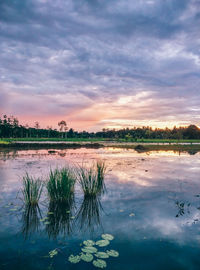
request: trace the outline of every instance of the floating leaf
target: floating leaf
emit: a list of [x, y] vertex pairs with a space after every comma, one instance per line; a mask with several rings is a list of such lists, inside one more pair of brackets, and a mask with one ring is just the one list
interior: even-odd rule
[[105, 261], [100, 259], [96, 259], [98, 260], [94, 260], [93, 263], [94, 266], [100, 268], [105, 268], [107, 265]]
[[95, 242], [91, 240], [86, 240], [82, 243], [86, 246], [91, 246], [95, 245]]
[[100, 240], [96, 242], [96, 245], [100, 246], [98, 247], [103, 247], [108, 245], [111, 243], [107, 240]]
[[47, 221], [43, 223], [46, 225], [49, 225], [50, 223], [51, 222]]
[[119, 255], [119, 253], [117, 251], [113, 250], [108, 250], [106, 251], [109, 256], [114, 257], [118, 257]]
[[113, 240], [115, 238], [110, 234], [102, 234], [102, 238], [106, 240]]
[[48, 220], [48, 217], [44, 217], [45, 218], [41, 219], [39, 220], [43, 222], [46, 220]]
[[80, 258], [81, 259], [79, 255], [73, 256], [75, 255], [70, 255], [68, 259], [68, 261], [75, 264], [80, 262]]
[[82, 253], [81, 255], [81, 259], [86, 262], [91, 262], [93, 259], [93, 255], [89, 253], [85, 253], [87, 254]]
[[55, 213], [51, 212], [48, 212], [48, 215], [53, 215]]
[[81, 249], [81, 250], [86, 253], [96, 253], [97, 252], [97, 248], [89, 246], [87, 246]]
[[49, 252], [49, 257], [52, 258], [59, 253], [58, 252], [56, 249], [53, 250]]
[[75, 219], [75, 216], [72, 216], [69, 218], [74, 219]]
[[101, 259], [109, 258], [109, 254], [105, 252], [98, 252], [94, 255], [98, 258], [103, 258]]
[[124, 212], [124, 210], [122, 209], [120, 209], [119, 212]]
[[65, 212], [68, 214], [71, 212], [68, 210]]

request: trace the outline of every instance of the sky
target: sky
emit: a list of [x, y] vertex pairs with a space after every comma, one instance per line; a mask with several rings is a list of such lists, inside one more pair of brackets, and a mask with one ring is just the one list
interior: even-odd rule
[[51, 126], [55, 128], [60, 120], [65, 120], [70, 128], [81, 130], [96, 131], [105, 128], [118, 128], [149, 125], [153, 127], [169, 127], [193, 124], [200, 125], [200, 0], [194, 0], [25, 0], [0, 0], [0, 115], [6, 114], [17, 116], [21, 123], [33, 126], [35, 121], [39, 121], [42, 127]]

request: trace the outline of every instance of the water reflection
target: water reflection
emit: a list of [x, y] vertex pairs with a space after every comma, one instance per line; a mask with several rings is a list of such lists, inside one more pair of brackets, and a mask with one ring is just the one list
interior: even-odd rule
[[[18, 151], [19, 155], [14, 158], [8, 156], [8, 162], [0, 162], [0, 187], [1, 191], [0, 220], [1, 225], [0, 232], [0, 240], [2, 244], [0, 248], [0, 269], [16, 269], [16, 253], [21, 249], [21, 259], [24, 269], [30, 270], [35, 269], [47, 269], [50, 262], [54, 261], [53, 268], [58, 270], [64, 267], [71, 269], [81, 269], [85, 267], [84, 262], [79, 265], [67, 265], [67, 257], [71, 254], [78, 254], [81, 241], [88, 239], [97, 239], [102, 233], [102, 225], [105, 233], [110, 233], [114, 235], [113, 248], [121, 251], [117, 263], [108, 264], [108, 268], [112, 270], [127, 269], [182, 269], [199, 269], [200, 262], [199, 251], [200, 238], [199, 234], [200, 214], [200, 187], [199, 183], [200, 165], [199, 153], [194, 156], [189, 156], [186, 152], [181, 154], [165, 152], [153, 152], [149, 154], [144, 153], [138, 154], [133, 150], [115, 149], [83, 150], [63, 150], [62, 155], [56, 154], [48, 154], [48, 150], [34, 151]], [[99, 198], [83, 198], [77, 188], [76, 199], [77, 206], [54, 204], [41, 205], [42, 218], [49, 217], [44, 222], [40, 221], [41, 217], [40, 210], [26, 208], [24, 213], [20, 213], [21, 217], [17, 218], [18, 213], [10, 203], [15, 201], [16, 193], [22, 186], [18, 176], [25, 170], [30, 171], [30, 173], [38, 176], [47, 174], [50, 167], [64, 166], [68, 162], [81, 163], [84, 157], [86, 161], [92, 162], [97, 158], [105, 158], [108, 165], [108, 174], [106, 178], [107, 192], [100, 202]], [[59, 247], [64, 253], [65, 262], [60, 254], [53, 259], [44, 257], [49, 254], [49, 251]], [[62, 234], [71, 235], [66, 241], [57, 236]], [[16, 235], [19, 231], [23, 232], [24, 237]], [[31, 241], [24, 241], [24, 238], [29, 238], [32, 233]], [[155, 253], [160, 255], [155, 257]]]
[[22, 229], [21, 231], [25, 239], [29, 238], [31, 235], [31, 234], [39, 231], [40, 224], [40, 220], [42, 216], [40, 209], [38, 205], [26, 205], [22, 215]]
[[92, 233], [95, 229], [95, 228], [101, 225], [101, 213], [103, 210], [100, 199], [98, 196], [92, 196], [90, 197], [84, 197], [83, 201], [78, 211], [77, 216], [77, 220], [79, 224], [80, 230], [90, 230]]
[[46, 223], [46, 231], [50, 239], [51, 238], [56, 239], [59, 234], [63, 234], [64, 236], [72, 234], [74, 227], [74, 216], [75, 206], [74, 197], [73, 197], [67, 202], [51, 202], [49, 203], [48, 212], [48, 220]]
[[[101, 213], [103, 212], [103, 208], [100, 199], [100, 197], [96, 196], [90, 197], [84, 197], [81, 206], [76, 213], [76, 207], [74, 197], [68, 202], [50, 202], [46, 210], [41, 211], [39, 205], [33, 206], [29, 205], [24, 207], [21, 220], [22, 224], [21, 232], [25, 239], [30, 239], [31, 235], [38, 232], [42, 232], [43, 225], [45, 225], [45, 231], [50, 239], [56, 239], [59, 235], [66, 236], [72, 235], [77, 232], [76, 229], [77, 229], [81, 232], [87, 231], [94, 232], [98, 227], [102, 227], [101, 220]], [[46, 212], [46, 215], [42, 214], [43, 211]]]

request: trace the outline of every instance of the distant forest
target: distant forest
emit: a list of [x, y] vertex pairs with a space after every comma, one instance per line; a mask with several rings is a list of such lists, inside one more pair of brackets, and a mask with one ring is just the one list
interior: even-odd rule
[[0, 138], [89, 138], [120, 139], [124, 139], [128, 141], [137, 141], [137, 139], [175, 139], [179, 140], [186, 139], [200, 139], [200, 130], [196, 125], [192, 125], [185, 127], [175, 127], [172, 129], [167, 128], [163, 129], [157, 128], [153, 129], [149, 126], [138, 128], [138, 127], [119, 129], [121, 130], [111, 129], [104, 129], [98, 132], [91, 132], [83, 131], [79, 132], [74, 130], [73, 128], [68, 129], [66, 122], [63, 120], [58, 123], [58, 129], [54, 129], [49, 126], [46, 128], [40, 128], [39, 122], [34, 122], [34, 127], [30, 127], [27, 125], [21, 125], [16, 117], [4, 115], [4, 116], [0, 118]]

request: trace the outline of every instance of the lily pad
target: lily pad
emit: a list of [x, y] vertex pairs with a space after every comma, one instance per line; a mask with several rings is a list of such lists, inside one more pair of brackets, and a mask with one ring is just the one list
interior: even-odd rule
[[86, 240], [82, 243], [86, 246], [91, 246], [95, 245], [95, 242], [91, 240]]
[[105, 261], [100, 259], [96, 259], [98, 260], [94, 260], [93, 263], [94, 266], [100, 268], [105, 268], [107, 265]]
[[107, 240], [100, 240], [96, 242], [96, 245], [100, 246], [98, 247], [103, 247], [108, 245], [111, 243]]
[[110, 234], [102, 234], [102, 238], [106, 240], [113, 240], [115, 238]]
[[59, 253], [58, 252], [56, 249], [53, 250], [49, 252], [49, 257], [52, 258]]
[[94, 255], [98, 258], [103, 258], [101, 259], [109, 258], [109, 254], [105, 252], [98, 252]]
[[86, 253], [96, 253], [97, 252], [97, 248], [89, 246], [87, 246], [81, 249], [81, 250]]
[[43, 223], [46, 225], [49, 225], [50, 223], [51, 222], [47, 221]]
[[75, 264], [80, 262], [80, 258], [81, 259], [79, 255], [73, 256], [75, 255], [70, 255], [68, 259], [68, 261]]
[[109, 256], [114, 257], [118, 257], [119, 255], [119, 253], [117, 251], [113, 250], [108, 250], [106, 251]]
[[93, 259], [93, 255], [89, 253], [85, 253], [87, 254], [82, 253], [81, 255], [81, 259], [86, 262], [91, 262]]

